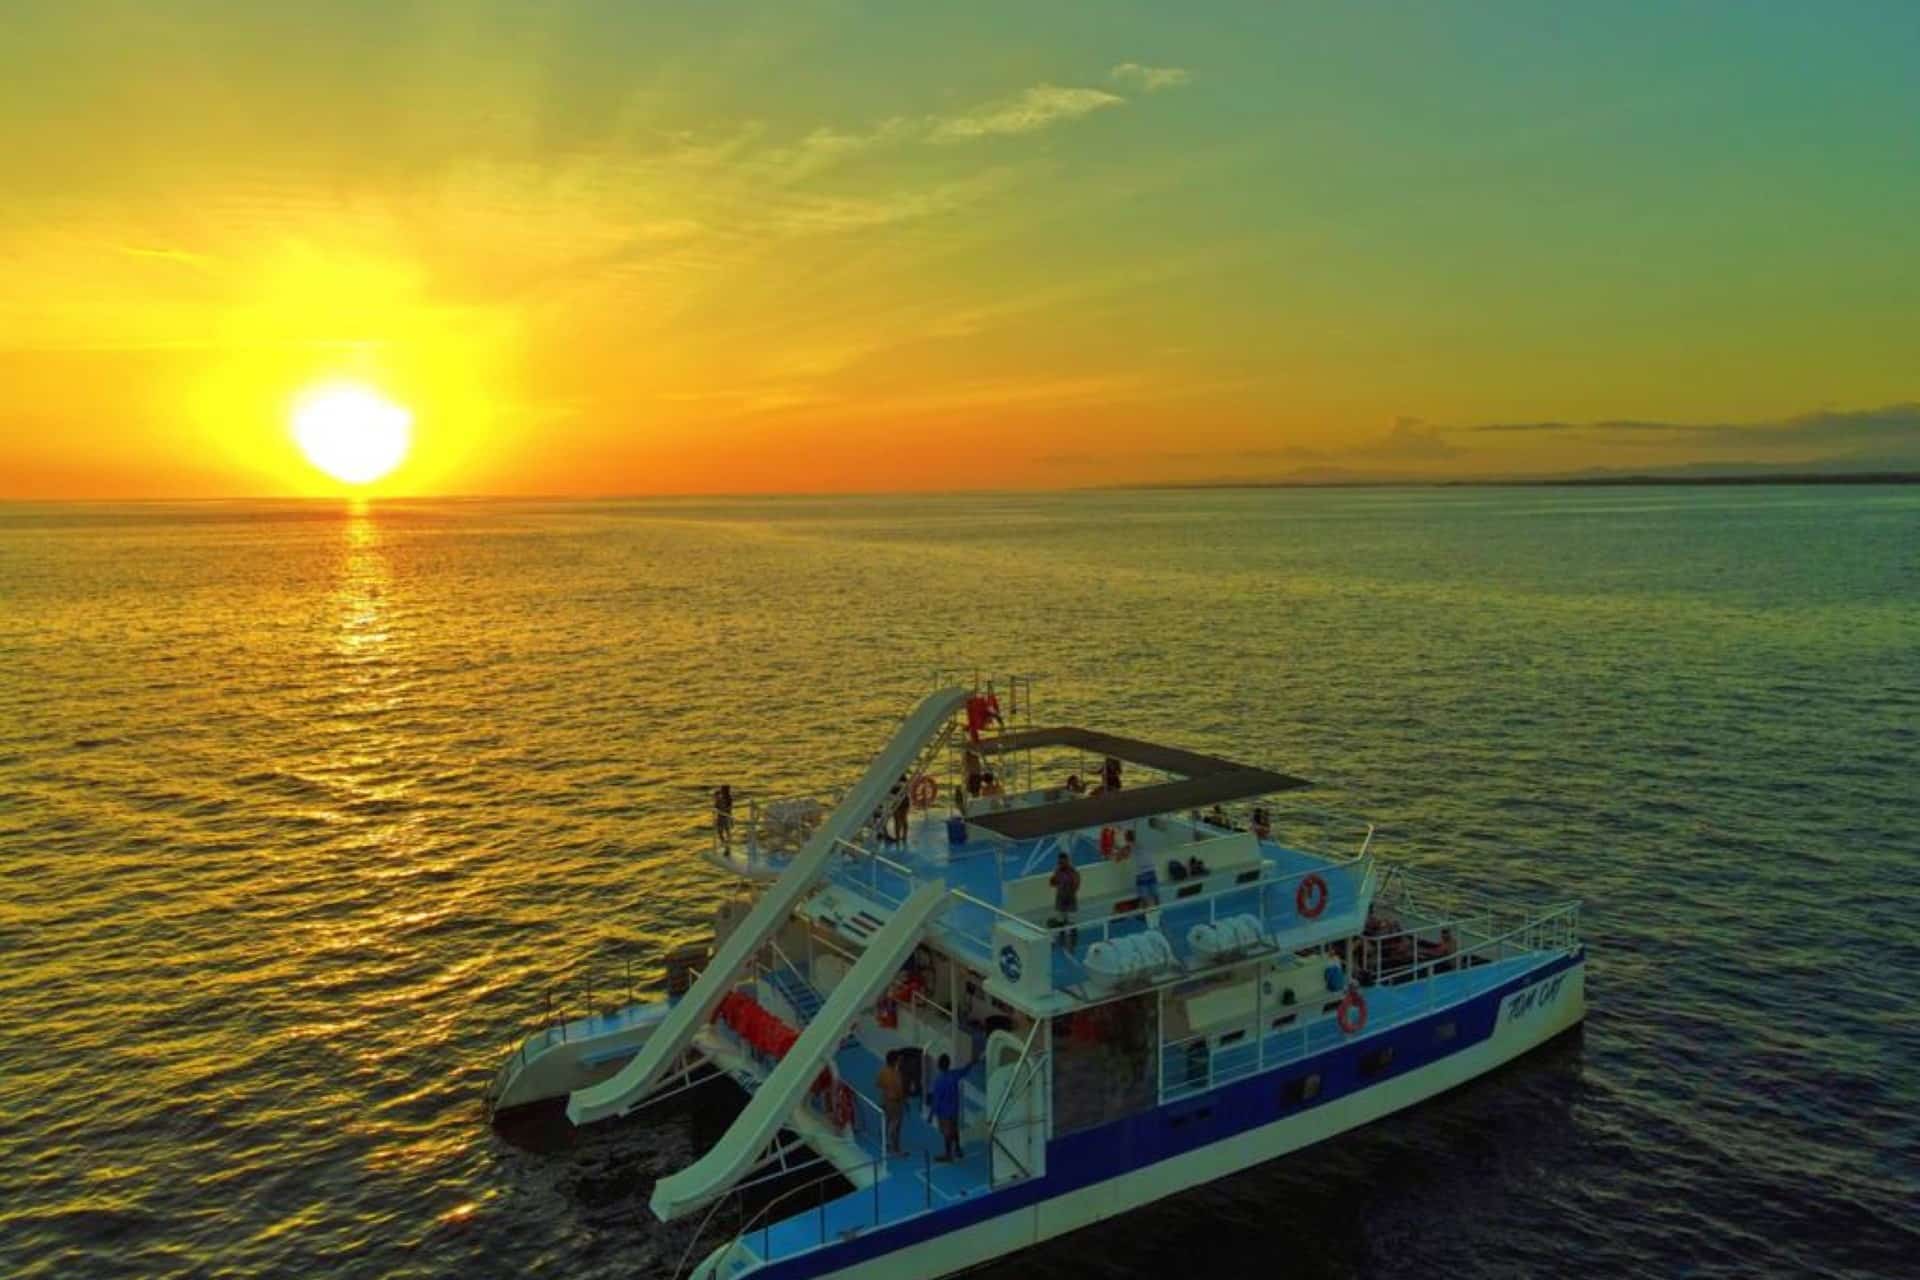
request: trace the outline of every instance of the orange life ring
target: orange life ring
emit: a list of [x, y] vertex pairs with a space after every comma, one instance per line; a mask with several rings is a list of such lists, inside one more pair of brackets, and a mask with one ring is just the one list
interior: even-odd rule
[[1358, 987], [1349, 987], [1339, 1004], [1336, 1017], [1341, 1031], [1348, 1036], [1356, 1035], [1365, 1027], [1367, 1019], [1367, 1006], [1365, 1000]]
[[832, 1117], [836, 1128], [845, 1129], [851, 1125], [854, 1115], [854, 1093], [850, 1086], [843, 1081], [834, 1088], [832, 1100]]
[[938, 792], [937, 782], [929, 775], [920, 773], [912, 782], [910, 792], [912, 802], [915, 807], [925, 810], [932, 804]]
[[1296, 908], [1301, 917], [1309, 920], [1318, 918], [1326, 908], [1330, 895], [1327, 883], [1319, 874], [1313, 873], [1302, 880], [1296, 892]]

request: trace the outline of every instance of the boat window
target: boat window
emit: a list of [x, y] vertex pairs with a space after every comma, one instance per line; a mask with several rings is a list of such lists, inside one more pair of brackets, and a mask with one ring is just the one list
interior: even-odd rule
[[1057, 1017], [1052, 1027], [1054, 1133], [1058, 1135], [1104, 1124], [1156, 1106], [1158, 1086], [1154, 1060], [1160, 1037], [1157, 993], [1149, 992]]
[[1390, 1045], [1364, 1054], [1358, 1059], [1358, 1070], [1362, 1076], [1376, 1076], [1385, 1071], [1393, 1060], [1394, 1050]]
[[1281, 1106], [1286, 1107], [1297, 1107], [1313, 1100], [1319, 1096], [1321, 1085], [1321, 1077], [1319, 1073], [1312, 1073], [1284, 1082], [1281, 1087]]
[[1434, 1028], [1433, 1039], [1435, 1043], [1443, 1043], [1451, 1041], [1457, 1037], [1457, 1022], [1450, 1020], [1437, 1024]]

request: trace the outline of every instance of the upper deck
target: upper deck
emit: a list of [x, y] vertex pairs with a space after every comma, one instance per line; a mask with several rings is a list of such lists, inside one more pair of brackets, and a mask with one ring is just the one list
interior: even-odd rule
[[[923, 760], [852, 837], [837, 842], [837, 857], [796, 914], [856, 945], [922, 884], [942, 883], [951, 897], [929, 940], [981, 975], [994, 997], [1033, 1017], [1059, 1013], [1106, 996], [1117, 986], [1179, 981], [1218, 960], [1203, 928], [1234, 920], [1248, 947], [1302, 949], [1358, 933], [1375, 883], [1369, 850], [1371, 828], [1355, 822], [1335, 834], [1322, 830], [1320, 841], [1285, 835], [1277, 797], [1308, 786], [1304, 780], [1220, 757], [1070, 726], [1016, 729], [1005, 734], [952, 735], [944, 768], [934, 759]], [[735, 872], [763, 877], [779, 876], [826, 806], [777, 801], [764, 810], [750, 801], [711, 856]], [[1094, 948], [1155, 932], [1166, 939], [1157, 961], [1121, 977], [1101, 968], [1112, 947]], [[1070, 914], [1057, 910], [1052, 875], [1063, 855], [1080, 874], [1076, 907]], [[1152, 890], [1141, 892], [1142, 870], [1151, 869]], [[1346, 842], [1346, 848], [1327, 847], [1328, 833]]]

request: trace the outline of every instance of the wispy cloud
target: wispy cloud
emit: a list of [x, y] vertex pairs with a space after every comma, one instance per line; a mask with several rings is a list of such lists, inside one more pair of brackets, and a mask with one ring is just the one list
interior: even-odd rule
[[1453, 429], [1473, 433], [1558, 433], [1604, 435], [1668, 435], [1693, 443], [1763, 442], [1775, 445], [1802, 445], [1822, 447], [1866, 446], [1890, 442], [1909, 442], [1920, 436], [1920, 402], [1903, 402], [1872, 408], [1853, 410], [1823, 410], [1768, 420], [1699, 423], [1630, 419], [1577, 422], [1552, 420], [1477, 424]]
[[1151, 93], [1182, 86], [1191, 82], [1192, 74], [1188, 69], [1177, 67], [1155, 67], [1132, 62], [1126, 62], [1115, 66], [1109, 71], [1110, 78], [1116, 82], [1135, 86], [1146, 92]]
[[1102, 90], [1041, 84], [1027, 89], [1017, 96], [958, 115], [934, 118], [926, 137], [934, 143], [956, 143], [994, 136], [1025, 134], [1085, 116], [1099, 110], [1124, 104], [1124, 98]]
[[1413, 461], [1429, 461], [1455, 457], [1464, 451], [1444, 438], [1442, 429], [1415, 418], [1402, 416], [1385, 435], [1374, 441], [1347, 451], [1349, 456], [1395, 459]]

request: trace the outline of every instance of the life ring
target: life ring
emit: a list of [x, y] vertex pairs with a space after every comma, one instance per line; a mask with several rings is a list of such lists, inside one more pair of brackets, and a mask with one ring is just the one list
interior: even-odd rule
[[1341, 1031], [1348, 1036], [1356, 1035], [1365, 1027], [1367, 1019], [1367, 1006], [1364, 997], [1357, 986], [1349, 987], [1339, 1004], [1336, 1016]]
[[1296, 892], [1296, 908], [1301, 917], [1309, 920], [1318, 918], [1326, 908], [1330, 895], [1327, 883], [1319, 874], [1313, 873], [1302, 880]]
[[931, 806], [938, 792], [938, 785], [930, 775], [920, 774], [912, 781], [910, 793], [913, 805], [918, 808], [925, 809]]
[[832, 1097], [832, 1118], [836, 1128], [844, 1130], [851, 1126], [854, 1116], [854, 1093], [850, 1086], [843, 1081], [835, 1087]]

